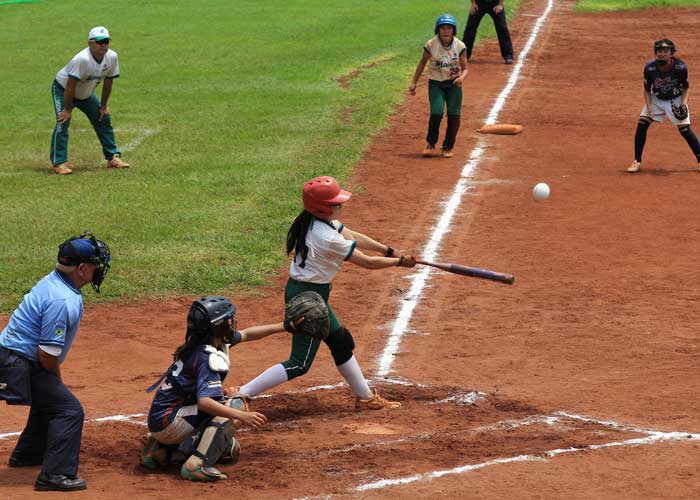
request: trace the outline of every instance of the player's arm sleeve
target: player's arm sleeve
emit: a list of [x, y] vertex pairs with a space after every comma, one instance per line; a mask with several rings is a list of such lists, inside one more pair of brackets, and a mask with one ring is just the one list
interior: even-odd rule
[[344, 260], [348, 260], [352, 254], [358, 242], [352, 239], [347, 239], [341, 234], [337, 233], [333, 239], [326, 242], [326, 251], [333, 256], [341, 256]]
[[687, 67], [685, 65], [682, 69], [681, 74], [680, 73], [681, 79], [680, 84], [683, 89], [685, 89], [689, 88], [688, 73]]
[[64, 348], [66, 334], [69, 328], [68, 319], [68, 309], [64, 300], [55, 300], [47, 304], [42, 314], [41, 332], [39, 342], [39, 347], [50, 355], [59, 356]]
[[75, 58], [70, 61], [66, 67], [66, 71], [71, 78], [78, 80], [84, 80], [87, 76], [87, 62], [80, 59]]
[[120, 75], [119, 62], [118, 57], [115, 52], [114, 59], [114, 64], [111, 70], [106, 77], [111, 79], [118, 78]]

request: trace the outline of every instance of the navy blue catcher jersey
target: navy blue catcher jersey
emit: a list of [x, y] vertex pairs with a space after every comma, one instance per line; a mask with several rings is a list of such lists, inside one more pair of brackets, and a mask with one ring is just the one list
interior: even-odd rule
[[[151, 432], [157, 432], [163, 430], [172, 422], [180, 408], [191, 405], [196, 405], [199, 398], [208, 397], [218, 401], [223, 401], [223, 388], [222, 383], [228, 372], [218, 372], [211, 369], [209, 364], [210, 346], [199, 345], [186, 360], [179, 360], [172, 364], [167, 373], [166, 378], [154, 397], [148, 416], [148, 427]], [[239, 332], [235, 332], [232, 346], [240, 342], [241, 337]]]
[[681, 95], [683, 90], [689, 88], [688, 79], [688, 72], [685, 64], [680, 58], [671, 58], [669, 68], [665, 71], [660, 71], [654, 60], [649, 61], [644, 68], [644, 85], [645, 89], [661, 100], [670, 100]]

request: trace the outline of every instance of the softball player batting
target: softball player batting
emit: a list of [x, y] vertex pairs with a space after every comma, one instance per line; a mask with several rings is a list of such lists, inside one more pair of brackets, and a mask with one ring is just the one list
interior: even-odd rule
[[641, 169], [642, 155], [649, 126], [654, 121], [661, 123], [666, 116], [671, 123], [677, 126], [679, 131], [690, 147], [698, 163], [698, 171], [700, 171], [700, 143], [690, 127], [690, 117], [687, 105], [688, 97], [688, 71], [686, 65], [681, 59], [674, 56], [676, 50], [675, 45], [671, 40], [664, 38], [653, 43], [654, 59], [646, 63], [644, 70], [644, 98], [645, 104], [640, 114], [635, 135], [635, 160], [626, 170], [631, 173], [636, 173]]
[[436, 20], [434, 30], [435, 36], [426, 43], [423, 49], [423, 54], [416, 68], [409, 90], [411, 95], [415, 95], [417, 82], [429, 60], [429, 91], [430, 113], [428, 131], [426, 139], [427, 143], [422, 154], [427, 157], [438, 156], [435, 147], [439, 137], [439, 131], [444, 112], [447, 106], [448, 125], [442, 147], [442, 156], [448, 158], [453, 156], [453, 148], [460, 125], [462, 101], [462, 83], [468, 74], [466, 50], [465, 44], [456, 38], [457, 26], [455, 18], [449, 14], [443, 14]]
[[[412, 267], [416, 265], [416, 258], [402, 255], [395, 257], [393, 247], [378, 242], [361, 233], [351, 230], [338, 221], [344, 204], [352, 194], [343, 190], [333, 177], [323, 176], [308, 181], [303, 187], [303, 211], [297, 216], [288, 232], [286, 248], [288, 254], [294, 254], [290, 267], [288, 280], [285, 290], [285, 303], [305, 291], [315, 291], [328, 303], [333, 279], [346, 260], [367, 269], [380, 269], [397, 266]], [[351, 332], [340, 324], [329, 305], [330, 333], [324, 342], [330, 350], [337, 368], [356, 396], [356, 410], [391, 408], [399, 407], [400, 403], [386, 400], [380, 396], [374, 388], [370, 388], [353, 353], [355, 345]], [[321, 340], [302, 335], [292, 335], [292, 346], [290, 358], [281, 363], [271, 366], [257, 377], [240, 388], [240, 392], [246, 396], [253, 397], [271, 388], [303, 375], [310, 369], [320, 344]], [[359, 249], [377, 252], [385, 256], [368, 256]]]

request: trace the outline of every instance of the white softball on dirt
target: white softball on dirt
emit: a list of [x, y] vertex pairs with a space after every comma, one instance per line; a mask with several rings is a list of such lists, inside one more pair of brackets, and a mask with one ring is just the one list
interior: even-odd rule
[[532, 193], [535, 200], [540, 201], [545, 200], [549, 197], [550, 193], [550, 189], [547, 183], [539, 183], [534, 186]]

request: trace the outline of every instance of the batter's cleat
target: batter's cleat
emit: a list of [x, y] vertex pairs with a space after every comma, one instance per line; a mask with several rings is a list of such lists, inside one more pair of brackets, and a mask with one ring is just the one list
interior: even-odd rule
[[46, 475], [40, 474], [36, 481], [34, 488], [38, 491], [71, 491], [86, 490], [86, 481], [75, 476], [71, 476], [62, 474], [50, 474]]
[[108, 161], [107, 166], [109, 168], [129, 168], [130, 166], [129, 164], [125, 162], [121, 159], [120, 154], [115, 154], [112, 158], [112, 159]]
[[442, 152], [442, 156], [445, 158], [451, 158], [455, 155], [454, 154], [452, 149], [443, 149]]
[[627, 172], [631, 173], [635, 173], [639, 171], [641, 167], [641, 162], [635, 160], [627, 169]]
[[507, 65], [512, 65], [513, 63], [514, 62], [512, 57], [508, 57], [504, 59], [504, 63]]
[[434, 157], [438, 155], [438, 153], [434, 145], [429, 144], [428, 143], [422, 152], [422, 156], [425, 157]]
[[53, 166], [54, 173], [58, 175], [67, 175], [72, 173], [72, 171], [67, 165], [67, 163], [62, 163]]
[[355, 407], [356, 411], [368, 410], [393, 409], [401, 407], [401, 403], [396, 401], [390, 401], [383, 398], [379, 395], [375, 388], [371, 388], [372, 397], [368, 399], [362, 399], [358, 397], [356, 400]]
[[146, 443], [142, 454], [141, 461], [141, 465], [145, 468], [151, 470], [156, 470], [160, 465], [155, 456], [160, 447], [159, 442], [149, 433], [147, 437]]
[[227, 476], [214, 467], [210, 467], [202, 466], [194, 470], [190, 470], [183, 464], [181, 471], [181, 476], [187, 480], [201, 482], [214, 482], [219, 480], [223, 480], [228, 478]]

